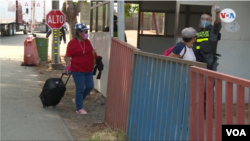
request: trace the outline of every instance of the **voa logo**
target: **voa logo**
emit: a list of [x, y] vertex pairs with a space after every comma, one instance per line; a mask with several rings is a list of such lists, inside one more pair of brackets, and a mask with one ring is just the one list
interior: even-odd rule
[[236, 14], [234, 10], [230, 9], [226, 8], [228, 9], [223, 9], [220, 13], [220, 17], [223, 22], [229, 23], [235, 20], [236, 16]]
[[246, 136], [246, 133], [244, 129], [239, 130], [237, 129], [226, 129], [227, 135], [229, 136], [233, 135], [234, 136]]

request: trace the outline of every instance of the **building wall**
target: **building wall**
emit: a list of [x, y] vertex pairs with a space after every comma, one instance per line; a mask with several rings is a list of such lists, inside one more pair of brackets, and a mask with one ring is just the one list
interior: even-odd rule
[[[230, 32], [225, 29], [226, 23], [222, 22], [221, 39], [218, 44], [217, 52], [223, 56], [219, 60], [218, 72], [227, 74], [246, 79], [250, 79], [250, 63], [247, 61], [250, 60], [250, 55], [248, 55], [250, 51], [250, 46], [249, 48], [250, 40], [250, 30], [249, 26], [250, 22], [248, 13], [250, 12], [250, 1], [243, 1], [239, 2], [233, 1], [215, 1], [214, 3], [219, 6], [222, 10], [226, 8], [232, 8], [236, 13], [236, 17], [235, 22], [238, 22], [242, 28], [237, 32]], [[144, 51], [159, 54], [163, 54], [164, 50], [172, 46], [174, 41], [172, 37], [153, 37], [139, 36], [139, 47]], [[143, 1], [141, 7], [142, 10], [153, 11], [157, 9], [157, 11], [175, 11], [176, 6], [174, 2], [161, 2]], [[215, 21], [215, 14], [211, 7], [212, 1], [203, 2], [205, 1], [181, 1], [181, 7], [180, 11], [185, 11], [183, 5], [190, 5], [191, 11], [196, 12], [201, 12], [204, 10], [211, 9], [211, 13], [213, 14], [213, 21]], [[175, 17], [175, 13], [171, 14], [168, 14], [167, 23], [166, 22], [167, 35], [174, 35]], [[189, 19], [189, 25], [193, 26], [197, 30], [199, 30], [199, 19], [201, 15], [197, 14], [195, 15], [191, 15]], [[178, 34], [184, 27], [185, 29], [185, 24], [183, 24], [183, 20], [186, 18], [184, 14], [180, 14], [179, 19]], [[246, 89], [246, 103], [248, 100], [248, 94], [250, 90]], [[197, 5], [203, 6], [207, 6], [206, 9], [202, 8], [197, 8]], [[234, 95], [234, 102], [236, 102], [236, 95]], [[181, 41], [181, 37], [179, 35], [179, 41]], [[236, 88], [233, 94], [236, 94]], [[225, 96], [225, 91], [223, 95]], [[223, 98], [224, 103], [224, 97]]]
[[[249, 16], [250, 8], [250, 1], [243, 1], [239, 2], [235, 1], [215, 1], [214, 3], [219, 6], [222, 10], [226, 8], [229, 8], [234, 10], [236, 14], [236, 18], [234, 21], [239, 23], [241, 27], [241, 29], [237, 32], [230, 32], [225, 29], [225, 27], [226, 23], [222, 22], [221, 36], [221, 40], [219, 41], [218, 46], [217, 52], [222, 55], [219, 60], [218, 72], [220, 72], [231, 75], [239, 77], [246, 79], [250, 79], [250, 64], [248, 60], [250, 60], [250, 54], [249, 56], [250, 48], [249, 46], [250, 42], [250, 30], [249, 26], [250, 22]], [[182, 1], [181, 4], [204, 5], [212, 5], [210, 4], [214, 2], [208, 1], [210, 2], [198, 1], [192, 2], [186, 1]], [[246, 97], [245, 98], [247, 102], [248, 100], [248, 95], [247, 95], [249, 92], [246, 88]], [[234, 95], [234, 103], [236, 100], [236, 95]], [[213, 21], [215, 20], [215, 16], [213, 16]], [[234, 85], [234, 89], [237, 88]], [[211, 12], [214, 14], [213, 10]], [[223, 100], [224, 102], [224, 98], [223, 96]], [[235, 89], [234, 94], [236, 91]]]
[[[214, 3], [219, 6], [222, 10], [226, 8], [232, 8], [236, 13], [236, 17], [235, 22], [237, 22], [241, 25], [241, 29], [237, 32], [230, 32], [225, 29], [226, 23], [222, 22], [221, 39], [218, 44], [217, 52], [223, 56], [219, 60], [218, 72], [227, 74], [246, 79], [250, 79], [250, 66], [248, 62], [250, 59], [250, 54], [249, 56], [250, 48], [249, 46], [250, 42], [250, 31], [249, 24], [250, 22], [248, 14], [250, 11], [250, 1], [243, 1], [239, 2], [233, 1], [215, 1]], [[174, 42], [173, 38], [164, 36], [163, 37], [143, 36], [139, 36], [139, 47], [143, 50], [151, 53], [162, 54], [168, 48], [172, 46]], [[175, 2], [169, 1], [154, 2], [152, 1], [143, 1], [141, 5], [141, 10], [146, 10], [150, 12], [163, 11], [173, 11], [174, 13], [176, 7]], [[210, 6], [214, 2], [210, 1], [180, 1], [181, 5], [191, 5]], [[174, 32], [174, 14], [169, 14], [169, 19], [166, 20], [167, 31], [167, 35]], [[200, 14], [191, 16], [189, 20], [192, 25], [199, 25], [198, 21]], [[181, 20], [185, 19], [184, 15], [180, 15], [179, 26], [179, 33], [185, 26]], [[191, 9], [197, 12], [201, 12], [206, 9], [200, 8], [196, 9]], [[246, 102], [249, 100], [248, 95], [250, 90], [246, 89]], [[223, 98], [223, 103], [225, 100], [225, 91], [223, 90], [224, 95]], [[236, 95], [234, 95], [234, 102], [236, 102]], [[184, 11], [186, 10], [181, 8], [184, 6], [181, 7], [180, 11]], [[213, 22], [215, 20], [215, 16], [213, 16]], [[213, 15], [215, 14], [210, 7]], [[234, 93], [236, 93], [235, 88]]]

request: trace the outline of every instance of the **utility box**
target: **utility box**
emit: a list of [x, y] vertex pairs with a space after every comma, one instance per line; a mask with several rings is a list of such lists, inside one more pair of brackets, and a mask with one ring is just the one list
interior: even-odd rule
[[25, 39], [24, 44], [24, 62], [21, 63], [21, 66], [26, 66], [24, 65], [31, 66], [29, 65], [38, 66], [41, 59], [39, 57], [37, 49], [36, 44], [35, 38], [31, 35], [29, 37], [28, 35]]
[[41, 59], [41, 61], [48, 61], [48, 39], [46, 38], [40, 37], [36, 37], [35, 40], [36, 40], [36, 44], [39, 56]]

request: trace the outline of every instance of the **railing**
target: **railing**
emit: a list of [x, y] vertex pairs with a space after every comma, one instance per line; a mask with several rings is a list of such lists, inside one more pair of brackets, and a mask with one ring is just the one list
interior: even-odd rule
[[134, 51], [132, 76], [129, 106], [129, 111], [127, 133], [128, 140], [189, 140], [189, 122], [190, 88], [190, 66], [194, 65], [205, 68], [206, 64], [188, 61], [180, 59], [162, 56], [160, 55], [143, 52]]
[[[250, 88], [250, 80], [240, 78], [209, 70], [192, 66], [191, 69], [191, 77], [190, 81], [191, 85], [190, 93], [191, 98], [190, 105], [190, 113], [191, 119], [190, 123], [191, 127], [190, 134], [191, 140], [222, 140], [222, 118], [223, 120], [222, 113], [222, 86], [224, 80], [226, 84], [225, 91], [226, 96], [225, 107], [225, 124], [233, 124], [233, 85], [237, 84], [236, 119], [236, 124], [247, 124], [243, 121], [245, 121], [245, 88]], [[206, 122], [204, 119], [204, 87], [206, 83]], [[215, 104], [213, 101], [213, 82], [215, 78]], [[213, 105], [215, 105], [215, 116], [213, 119]], [[205, 122], [206, 126], [206, 131], [204, 136], [204, 122]], [[249, 123], [250, 125], [250, 117], [248, 117]], [[204, 78], [206, 78], [206, 82], [205, 84]], [[215, 127], [212, 126], [215, 122]], [[250, 103], [249, 105], [248, 109], [250, 109]], [[248, 116], [250, 113], [250, 111], [248, 111]], [[198, 96], [198, 99], [195, 98]], [[249, 100], [250, 102], [250, 95]]]
[[105, 120], [108, 125], [113, 129], [118, 128], [126, 132], [127, 125], [128, 109], [129, 98], [130, 90], [131, 79], [131, 75], [133, 56], [133, 51], [138, 49], [126, 43], [115, 38], [112, 38], [111, 43], [111, 47], [110, 56], [108, 81], [107, 96], [106, 106], [105, 113]]

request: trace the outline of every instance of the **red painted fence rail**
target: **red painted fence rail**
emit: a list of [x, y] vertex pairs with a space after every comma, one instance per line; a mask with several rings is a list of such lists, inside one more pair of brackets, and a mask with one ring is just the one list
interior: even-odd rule
[[126, 132], [127, 124], [128, 109], [129, 99], [130, 89], [131, 79], [131, 75], [133, 59], [133, 51], [138, 49], [126, 43], [115, 38], [112, 38], [111, 43], [110, 59], [109, 70], [108, 82], [106, 107], [105, 108], [105, 121], [110, 128], [114, 129], [118, 128], [121, 130], [125, 132]]
[[[233, 124], [233, 84], [237, 84], [236, 119], [236, 124], [244, 124], [245, 116], [245, 88], [249, 88], [250, 92], [250, 80], [248, 80], [232, 76], [217, 72], [197, 67], [193, 66], [192, 65], [190, 73], [191, 73], [190, 80], [191, 85], [190, 90], [190, 140], [207, 140], [213, 140], [213, 127], [215, 130], [215, 140], [222, 140], [222, 83], [224, 80], [226, 84], [225, 91], [225, 124]], [[213, 79], [215, 79], [215, 118], [214, 116], [215, 124], [215, 129], [213, 126]], [[204, 121], [204, 86], [206, 83], [206, 119]], [[204, 123], [206, 120], [206, 135], [204, 139]], [[249, 115], [248, 119], [250, 125], [250, 117]], [[198, 94], [198, 99], [196, 99], [196, 94]], [[203, 82], [205, 77], [206, 82], [207, 83]], [[248, 116], [250, 113], [250, 111], [248, 111]], [[250, 95], [249, 97], [249, 103], [250, 101]], [[250, 109], [250, 103], [248, 108]], [[197, 109], [198, 113], [195, 113]]]

